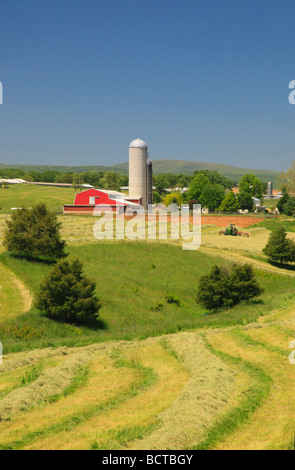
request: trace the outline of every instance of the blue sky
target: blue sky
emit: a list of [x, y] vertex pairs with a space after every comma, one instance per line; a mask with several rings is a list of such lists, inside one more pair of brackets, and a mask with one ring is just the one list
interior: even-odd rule
[[295, 155], [295, 107], [288, 103], [288, 83], [295, 78], [294, 44], [295, 40], [295, 2], [286, 0], [19, 0], [0, 0], [0, 80], [3, 84], [4, 102], [0, 107], [0, 163], [84, 165], [110, 165], [128, 160], [128, 143], [136, 137], [147, 141], [152, 159], [165, 158], [228, 164], [242, 167], [284, 170], [290, 167]]

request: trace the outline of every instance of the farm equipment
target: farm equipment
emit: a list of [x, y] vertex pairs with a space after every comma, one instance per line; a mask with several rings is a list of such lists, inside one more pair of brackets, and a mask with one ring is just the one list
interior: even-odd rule
[[239, 232], [237, 228], [236, 229], [235, 224], [230, 224], [230, 226], [225, 229], [227, 230], [223, 231], [220, 231], [219, 234], [220, 235], [240, 236], [244, 236], [249, 237], [250, 235], [249, 233], [245, 232]]
[[235, 224], [230, 224], [230, 226], [226, 228], [227, 229], [223, 232], [220, 232], [220, 234], [228, 235], [233, 236], [238, 236], [238, 231], [236, 227], [235, 228]]

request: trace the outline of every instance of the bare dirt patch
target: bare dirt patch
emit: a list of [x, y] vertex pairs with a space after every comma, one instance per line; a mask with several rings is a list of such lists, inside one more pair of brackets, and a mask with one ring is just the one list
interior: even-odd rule
[[219, 227], [226, 227], [231, 224], [235, 224], [243, 228], [249, 227], [260, 222], [264, 220], [264, 217], [248, 216], [232, 216], [228, 215], [224, 216], [214, 215], [202, 215], [201, 220], [202, 225], [215, 225]]

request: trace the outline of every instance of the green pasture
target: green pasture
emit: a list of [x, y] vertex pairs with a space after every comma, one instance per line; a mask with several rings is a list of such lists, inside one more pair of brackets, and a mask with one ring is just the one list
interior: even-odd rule
[[21, 184], [19, 185], [12, 185], [7, 188], [0, 188], [0, 213], [4, 214], [11, 213], [12, 208], [27, 207], [29, 208], [38, 202], [44, 202], [52, 210], [62, 210], [63, 204], [73, 204], [75, 193], [74, 189], [72, 188], [52, 187], [29, 184]]
[[[262, 271], [257, 272], [258, 279], [265, 291], [261, 298], [248, 304], [241, 304], [230, 310], [214, 314], [209, 314], [195, 302], [199, 279], [202, 274], [208, 273], [214, 264], [224, 264], [229, 262], [200, 252], [183, 251], [180, 247], [167, 244], [154, 244], [142, 242], [98, 242], [94, 243], [69, 247], [69, 258], [77, 257], [84, 262], [85, 274], [95, 280], [97, 287], [97, 294], [102, 304], [100, 312], [100, 321], [95, 329], [63, 324], [42, 317], [35, 307], [28, 313], [10, 319], [8, 314], [0, 326], [0, 333], [6, 352], [60, 345], [75, 346], [110, 340], [134, 340], [191, 329], [208, 328], [244, 324], [255, 321], [259, 315], [265, 315], [278, 308], [291, 303], [295, 298], [295, 278], [288, 277]], [[40, 282], [49, 273], [50, 266], [43, 263], [34, 263], [14, 258], [4, 252], [0, 256], [0, 262], [12, 271], [33, 294], [37, 293]], [[179, 300], [180, 306], [167, 302], [166, 297], [172, 295]]]

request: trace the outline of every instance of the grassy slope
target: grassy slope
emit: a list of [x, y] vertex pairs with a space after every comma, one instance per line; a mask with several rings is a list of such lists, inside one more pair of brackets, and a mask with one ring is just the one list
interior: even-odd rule
[[0, 214], [10, 213], [12, 207], [31, 207], [38, 202], [45, 202], [51, 210], [61, 210], [64, 204], [72, 204], [75, 196], [75, 191], [71, 188], [61, 188], [37, 186], [28, 184], [24, 185], [13, 185], [6, 189], [0, 188]]
[[[260, 313], [259, 329], [240, 326], [233, 330], [219, 330], [219, 334], [211, 334], [211, 330], [203, 329], [208, 341], [226, 364], [218, 366], [216, 380], [220, 387], [223, 369], [230, 368], [234, 373], [234, 390], [224, 397], [224, 414], [218, 417], [216, 408], [210, 415], [212, 392], [217, 388], [211, 380], [212, 375], [197, 376], [194, 383], [184, 385], [188, 378], [183, 367], [193, 374], [189, 365], [182, 361], [187, 338], [179, 336], [172, 344], [176, 351], [162, 351], [154, 342], [148, 343], [144, 353], [139, 353], [140, 342], [129, 342], [134, 351], [120, 362], [112, 355], [113, 366], [107, 352], [121, 344], [104, 343], [98, 357], [91, 367], [87, 382], [77, 377], [76, 383], [66, 395], [61, 394], [54, 403], [17, 415], [11, 421], [0, 426], [1, 444], [18, 448], [137, 448], [157, 448], [160, 435], [164, 442], [171, 442], [170, 430], [177, 423], [180, 440], [173, 443], [173, 448], [197, 446], [201, 448], [289, 448], [293, 435], [295, 410], [290, 380], [294, 379], [294, 367], [288, 364], [288, 344], [295, 336], [294, 308], [294, 278], [263, 271], [258, 272], [259, 279], [265, 290], [262, 304], [242, 305], [231, 311], [212, 316], [204, 316], [194, 301], [198, 276], [208, 271], [214, 262], [229, 262], [218, 257], [198, 252], [183, 252], [180, 247], [142, 243], [89, 243], [93, 218], [73, 217], [64, 219], [63, 233], [70, 242], [70, 256], [79, 256], [84, 260], [86, 273], [95, 278], [103, 305], [101, 316], [110, 329], [98, 331], [61, 325], [40, 317], [34, 308], [27, 314], [1, 325], [0, 334], [7, 350], [23, 350], [52, 345], [77, 345], [112, 339], [145, 337], [179, 329], [223, 326], [254, 321]], [[220, 237], [214, 228], [204, 228], [203, 243], [219, 253], [217, 248], [227, 255], [242, 253], [257, 256], [269, 234], [269, 226], [250, 229], [251, 237], [246, 239]], [[0, 260], [10, 269], [34, 292], [40, 280], [48, 271], [48, 266], [15, 260], [2, 253]], [[23, 372], [23, 366], [7, 372], [0, 383], [4, 394], [17, 387], [21, 388], [38, 374], [38, 367]], [[196, 407], [193, 399], [204, 400], [206, 396], [208, 401], [200, 402], [203, 413], [199, 421], [191, 423], [188, 416], [184, 423], [179, 419], [184, 415], [185, 407]], [[180, 309], [165, 303], [165, 294], [172, 293], [181, 299], [182, 305]], [[199, 333], [194, 333], [193, 349], [186, 354], [191, 358], [200, 337]], [[150, 309], [161, 301], [165, 307], [159, 311]], [[42, 352], [30, 353], [37, 363]], [[181, 408], [172, 408], [177, 395]], [[285, 221], [286, 227], [292, 233], [292, 221]], [[168, 388], [175, 394], [166, 395], [168, 381], [173, 378]], [[201, 350], [197, 352], [203, 360], [205, 352]], [[201, 391], [203, 382], [210, 388]], [[117, 377], [127, 377], [123, 384]], [[89, 397], [93, 400], [93, 406], [88, 406]], [[282, 221], [268, 221], [274, 225]], [[212, 368], [213, 358], [207, 362]], [[230, 386], [226, 381], [221, 388]], [[22, 353], [22, 362], [27, 357]], [[228, 250], [224, 243], [230, 243]], [[275, 386], [269, 386], [270, 379]], [[176, 358], [183, 366], [177, 365]], [[77, 244], [77, 239], [85, 244]]]
[[[248, 305], [242, 304], [231, 310], [222, 312], [217, 315], [204, 315], [205, 310], [195, 302], [199, 277], [210, 270], [213, 265], [230, 262], [199, 252], [189, 252], [173, 246], [143, 243], [97, 243], [70, 247], [70, 257], [78, 257], [84, 262], [85, 273], [96, 281], [98, 295], [102, 303], [100, 318], [103, 323], [96, 330], [87, 328], [78, 328], [53, 322], [43, 317], [33, 308], [29, 314], [18, 317], [18, 335], [23, 337], [24, 341], [9, 332], [9, 327], [15, 323], [7, 321], [1, 328], [2, 337], [5, 342], [7, 350], [31, 349], [37, 347], [82, 344], [118, 339], [137, 339], [195, 328], [219, 327], [236, 324], [243, 324], [253, 321], [260, 315], [265, 315], [277, 308], [283, 302], [290, 303], [294, 297], [295, 279], [261, 271], [257, 273], [259, 281], [265, 290], [260, 303], [253, 302]], [[4, 253], [0, 257], [0, 261], [17, 275], [32, 292], [36, 294], [40, 281], [49, 271], [50, 267], [41, 263], [31, 263], [13, 258]], [[168, 304], [165, 297], [172, 294], [182, 302], [180, 308], [172, 304]], [[272, 295], [275, 289], [279, 292], [276, 296]]]

